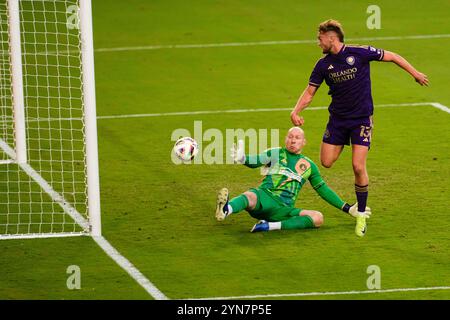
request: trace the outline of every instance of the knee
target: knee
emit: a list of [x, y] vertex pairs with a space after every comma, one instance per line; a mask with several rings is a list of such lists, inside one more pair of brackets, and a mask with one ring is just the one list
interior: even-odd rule
[[321, 159], [321, 163], [323, 167], [327, 168], [331, 168], [334, 162], [335, 161], [333, 161], [330, 159]]
[[365, 174], [366, 173], [366, 169], [365, 165], [357, 163], [353, 163], [353, 170], [355, 175], [357, 176], [361, 176]]
[[251, 210], [255, 208], [257, 200], [257, 199], [256, 195], [252, 192], [246, 191], [248, 192], [244, 192], [244, 194], [247, 198], [248, 202], [248, 205], [246, 209], [247, 209]]
[[318, 228], [324, 223], [324, 218], [322, 213], [318, 211], [314, 211], [311, 216], [313, 220], [314, 224], [315, 227]]

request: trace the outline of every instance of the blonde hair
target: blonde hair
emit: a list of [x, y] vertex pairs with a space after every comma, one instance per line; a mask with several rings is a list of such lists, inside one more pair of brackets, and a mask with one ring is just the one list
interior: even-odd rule
[[319, 32], [323, 33], [331, 31], [336, 32], [340, 41], [340, 42], [344, 42], [344, 32], [341, 24], [336, 20], [329, 19], [319, 24], [319, 29], [318, 27]]

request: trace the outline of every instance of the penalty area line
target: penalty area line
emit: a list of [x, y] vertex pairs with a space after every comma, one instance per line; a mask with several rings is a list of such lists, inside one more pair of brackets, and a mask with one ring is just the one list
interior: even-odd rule
[[[105, 52], [119, 52], [151, 50], [172, 49], [184, 49], [207, 48], [235, 47], [258, 46], [284, 45], [313, 44], [317, 43], [317, 39], [308, 39], [306, 40], [290, 40], [268, 41], [231, 42], [221, 43], [186, 44], [153, 45], [134, 46], [122, 47], [100, 48], [95, 49], [94, 52], [98, 53]], [[450, 34], [429, 34], [427, 35], [392, 36], [368, 37], [361, 37], [349, 38], [345, 41], [381, 41], [404, 40], [417, 40], [450, 38]]]
[[[185, 111], [177, 112], [154, 113], [132, 114], [107, 115], [103, 116], [97, 116], [97, 120], [119, 119], [136, 118], [166, 117], [167, 116], [188, 116], [197, 115], [220, 114], [246, 113], [290, 111], [294, 108], [279, 107], [281, 108], [260, 108], [238, 109], [214, 110]], [[445, 112], [450, 113], [450, 109], [446, 106], [436, 102], [418, 102], [416, 103], [383, 104], [376, 105], [373, 107], [378, 108], [403, 107], [412, 106], [410, 107], [419, 106], [432, 106]], [[60, 121], [82, 121], [82, 118], [31, 118], [26, 121], [29, 122], [37, 122]], [[328, 106], [317, 106], [315, 107], [308, 107], [303, 111], [309, 111], [324, 110], [328, 109]], [[6, 121], [13, 122], [12, 118], [4, 120]]]
[[[249, 109], [240, 109], [218, 110], [207, 110], [193, 111], [175, 112], [157, 113], [135, 114], [112, 115], [104, 116], [97, 116], [97, 119], [101, 120], [112, 119], [135, 118], [157, 117], [172, 116], [189, 116], [193, 115], [216, 114], [241, 113], [266, 112], [290, 111], [294, 108], [253, 108]], [[417, 103], [409, 103], [389, 104], [385, 104], [375, 105], [374, 108], [394, 107], [417, 106], [432, 106], [444, 110], [446, 107], [438, 103], [432, 102], [419, 102]], [[303, 110], [305, 111], [324, 110], [328, 109], [328, 106], [318, 106], [316, 107], [309, 107]]]
[[351, 295], [366, 294], [385, 293], [400, 292], [423, 291], [448, 290], [450, 290], [450, 286], [440, 286], [436, 287], [429, 287], [407, 288], [383, 289], [378, 289], [358, 291], [347, 291], [325, 292], [311, 292], [303, 293], [281, 294], [252, 295], [235, 296], [221, 297], [212, 297], [204, 298], [186, 299], [189, 300], [222, 300], [245, 299], [250, 299], [273, 298], [291, 297], [314, 296], [319, 296], [342, 295]]
[[436, 108], [448, 113], [450, 113], [450, 108], [449, 108], [446, 106], [436, 102], [432, 103], [429, 104]]

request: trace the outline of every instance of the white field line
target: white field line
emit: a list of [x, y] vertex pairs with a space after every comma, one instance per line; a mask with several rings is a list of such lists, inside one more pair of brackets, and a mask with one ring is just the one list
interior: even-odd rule
[[[140, 285], [154, 298], [158, 300], [168, 299], [165, 295], [152, 284], [134, 265], [117, 251], [104, 237], [100, 236], [101, 237], [92, 237], [97, 244], [103, 249], [105, 253], [121, 267]], [[59, 204], [64, 211], [68, 214], [85, 230], [84, 234], [87, 235], [89, 230], [89, 222], [73, 207], [65, 200], [63, 196], [56, 192], [41, 175], [37, 172], [27, 163], [23, 164], [19, 163], [18, 165], [52, 198], [52, 200]], [[15, 151], [4, 141], [0, 138], [0, 147], [11, 159], [15, 159]], [[40, 238], [76, 236], [81, 235], [84, 233], [56, 233], [54, 234], [43, 234], [38, 237]], [[0, 239], [26, 239], [37, 238], [33, 235], [10, 235], [6, 236], [0, 236]]]
[[189, 300], [222, 300], [245, 299], [250, 299], [273, 298], [291, 297], [314, 296], [342, 295], [372, 294], [377, 293], [407, 292], [414, 291], [423, 291], [446, 290], [450, 290], [450, 286], [440, 286], [438, 287], [430, 287], [408, 288], [384, 289], [380, 289], [357, 291], [348, 291], [326, 292], [311, 292], [303, 293], [281, 294], [253, 295], [239, 296], [220, 297], [216, 297], [193, 299], [186, 299]]
[[[102, 48], [95, 49], [94, 52], [116, 52], [141, 51], [167, 49], [178, 49], [201, 48], [237, 47], [252, 46], [282, 45], [303, 44], [312, 44], [317, 43], [317, 40], [282, 40], [278, 41], [261, 41], [239, 42], [220, 43], [198, 44], [185, 44], [163, 45], [132, 46], [124, 47]], [[368, 37], [350, 38], [346, 39], [347, 42], [364, 41], [381, 41], [404, 40], [440, 39], [445, 38], [450, 38], [450, 34], [434, 34], [430, 35], [393, 36], [377, 37]], [[41, 55], [45, 56], [52, 55], [69, 55], [73, 53], [72, 57], [78, 57], [80, 52], [79, 48], [72, 50], [44, 51], [40, 52], [23, 52], [22, 55]], [[0, 55], [9, 55], [9, 51], [5, 50], [0, 50]]]
[[[283, 108], [262, 108], [240, 109], [218, 110], [185, 111], [179, 112], [155, 113], [133, 114], [111, 115], [101, 116], [97, 116], [97, 120], [112, 119], [141, 118], [152, 117], [177, 116], [189, 116], [193, 115], [216, 114], [239, 113], [266, 112], [290, 111], [294, 108], [281, 107]], [[417, 106], [432, 106], [443, 110], [447, 107], [435, 102], [421, 102], [417, 103], [384, 104], [375, 105], [375, 108], [394, 107]], [[59, 121], [81, 121], [81, 118], [36, 118], [34, 119], [27, 119], [27, 122], [36, 122]], [[328, 109], [328, 106], [318, 106], [316, 107], [309, 107], [304, 110], [305, 111], [323, 110]], [[11, 118], [4, 121], [12, 121], [12, 118]]]
[[449, 108], [446, 106], [439, 103], [435, 103], [437, 102], [433, 103], [430, 103], [432, 106], [445, 112], [450, 113], [450, 108]]
[[[236, 113], [266, 112], [290, 111], [294, 108], [264, 108], [242, 109], [220, 110], [212, 110], [194, 111], [178, 112], [158, 113], [136, 114], [131, 114], [103, 116], [98, 116], [97, 119], [109, 119], [132, 118], [157, 117], [168, 116], [187, 116], [192, 115], [213, 114]], [[375, 108], [392, 107], [417, 106], [426, 106], [433, 105], [438, 103], [426, 102], [422, 102], [418, 103], [411, 103], [389, 104], [385, 104], [375, 105]], [[308, 107], [303, 111], [323, 110], [328, 109], [328, 106], [319, 106], [315, 107]], [[37, 121], [47, 121], [50, 119], [40, 119]], [[59, 119], [53, 119], [56, 120], [61, 120]], [[70, 120], [68, 119], [62, 119], [65, 120]]]
[[0, 240], [21, 239], [27, 239], [46, 238], [57, 238], [66, 237], [85, 236], [89, 236], [89, 234], [85, 232], [65, 232], [63, 233], [44, 233], [16, 234], [6, 234], [0, 235]]
[[[83, 216], [73, 207], [65, 200], [63, 196], [56, 192], [39, 173], [38, 173], [27, 163], [18, 163], [19, 166], [51, 197], [69, 216], [82, 227], [84, 231], [88, 232], [89, 228], [89, 224]], [[15, 159], [16, 155], [15, 152], [4, 140], [0, 139], [0, 147], [11, 159]]]
[[[268, 41], [231, 42], [221, 43], [191, 44], [154, 45], [117, 47], [105, 48], [98, 48], [93, 51], [96, 52], [101, 53], [104, 52], [117, 52], [140, 51], [168, 49], [209, 48], [232, 47], [258, 46], [279, 45], [308, 44], [313, 44], [317, 43], [317, 40], [310, 39], [308, 40], [290, 40]], [[358, 41], [381, 41], [404, 40], [414, 40], [441, 39], [450, 38], [450, 34], [432, 34], [428, 35], [393, 36], [375, 37], [368, 37], [346, 38], [347, 43]], [[77, 57], [79, 53], [79, 48], [72, 50], [63, 50], [53, 51], [22, 53], [22, 55], [66, 55], [72, 53], [74, 57]], [[9, 51], [5, 50], [1, 50], [0, 55], [8, 55]]]
[[[261, 41], [239, 42], [218, 43], [196, 44], [184, 44], [162, 45], [133, 46], [109, 48], [100, 48], [93, 50], [96, 52], [109, 52], [134, 51], [168, 49], [177, 49], [200, 48], [234, 47], [252, 46], [256, 46], [302, 44], [312, 44], [317, 43], [317, 40], [284, 40], [280, 41]], [[403, 40], [439, 39], [442, 38], [450, 38], [450, 34], [433, 34], [431, 35], [422, 35], [400, 36], [370, 37], [366, 37], [350, 38], [346, 39], [346, 42], [359, 41], [380, 41]]]
[[123, 269], [156, 300], [168, 300], [168, 297], [166, 296], [128, 260], [117, 251], [103, 236], [97, 237], [93, 236], [94, 241], [116, 262]]
[[9, 160], [2, 160], [1, 159], [0, 164], [8, 164], [15, 163], [15, 161], [11, 159], [7, 159]]

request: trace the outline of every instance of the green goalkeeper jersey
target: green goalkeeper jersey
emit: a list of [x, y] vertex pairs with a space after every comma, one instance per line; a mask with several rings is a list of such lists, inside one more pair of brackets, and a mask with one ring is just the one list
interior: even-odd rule
[[310, 159], [302, 154], [292, 154], [284, 148], [275, 148], [269, 149], [261, 154], [255, 155], [246, 155], [245, 165], [252, 168], [264, 166], [263, 170], [264, 178], [259, 188], [267, 191], [287, 206], [293, 207], [304, 184], [309, 181], [316, 192], [326, 201], [337, 208], [342, 209], [345, 203], [334, 191], [329, 188], [322, 178], [316, 164]]

